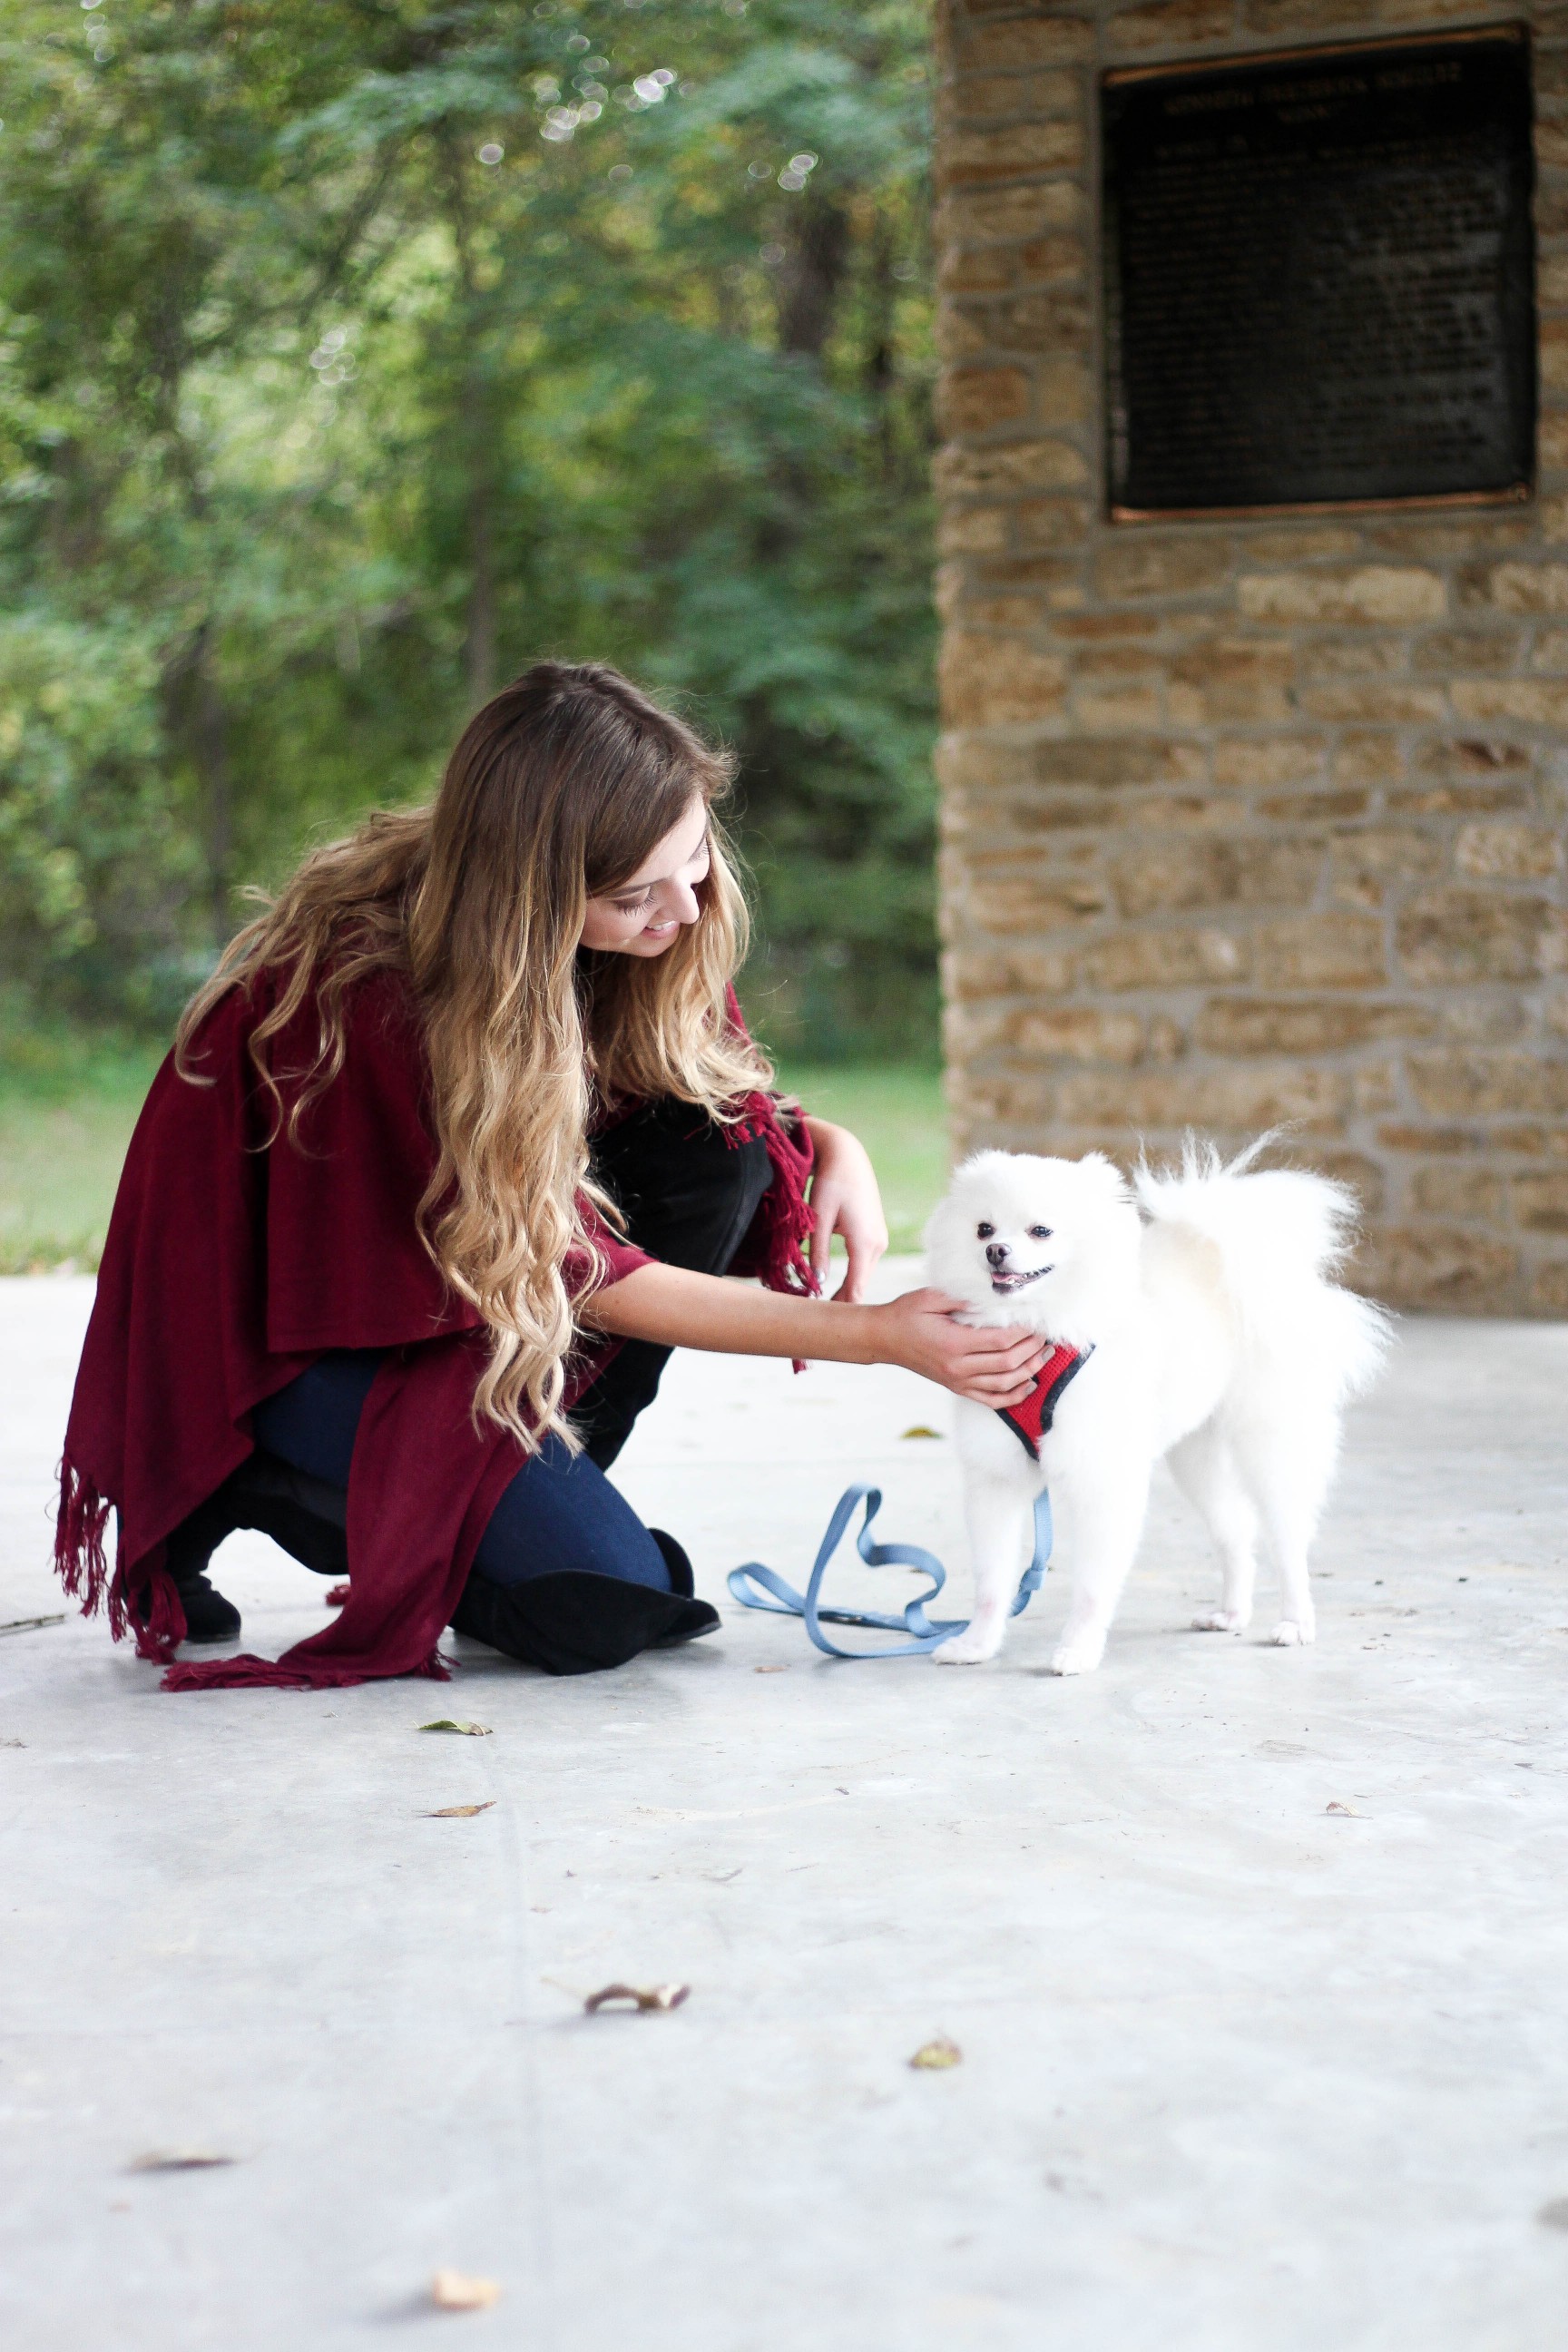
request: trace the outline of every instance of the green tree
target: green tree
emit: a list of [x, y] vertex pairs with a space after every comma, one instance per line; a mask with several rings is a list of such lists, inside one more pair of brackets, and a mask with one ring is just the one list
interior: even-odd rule
[[280, 872], [312, 828], [427, 789], [465, 709], [542, 650], [615, 658], [729, 737], [742, 759], [743, 841], [759, 878], [764, 969], [750, 991], [775, 1035], [812, 1050], [926, 1049], [931, 1031], [926, 9], [897, 0], [849, 12], [819, 0], [422, 5], [353, 0], [111, 0], [68, 27], [58, 6], [16, 0], [0, 62], [8, 90], [0, 142], [0, 873], [14, 972], [86, 1005], [160, 1012], [235, 919], [234, 883]]

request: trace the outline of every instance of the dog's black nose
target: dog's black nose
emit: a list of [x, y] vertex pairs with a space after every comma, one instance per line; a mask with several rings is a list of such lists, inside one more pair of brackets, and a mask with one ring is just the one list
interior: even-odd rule
[[1000, 1269], [1005, 1265], [1010, 1254], [1009, 1244], [994, 1241], [986, 1246], [985, 1255], [989, 1265], [994, 1269]]

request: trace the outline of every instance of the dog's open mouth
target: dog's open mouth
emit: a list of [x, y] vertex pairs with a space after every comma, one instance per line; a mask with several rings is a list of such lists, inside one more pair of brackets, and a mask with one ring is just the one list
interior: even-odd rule
[[1003, 1296], [1011, 1294], [1029, 1286], [1053, 1270], [1049, 1265], [1028, 1271], [992, 1271], [990, 1278], [994, 1293]]

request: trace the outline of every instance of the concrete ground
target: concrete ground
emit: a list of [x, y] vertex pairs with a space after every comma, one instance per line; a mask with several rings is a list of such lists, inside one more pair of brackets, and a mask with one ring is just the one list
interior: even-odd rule
[[[1065, 1597], [1050, 1580], [998, 1665], [971, 1673], [821, 1662], [797, 1626], [731, 1609], [720, 1637], [607, 1676], [553, 1683], [461, 1643], [458, 1676], [328, 1694], [161, 1695], [153, 1673], [77, 1620], [0, 1636], [0, 2337], [11, 2352], [316, 2352], [438, 2333], [534, 2352], [1542, 2352], [1568, 2342], [1568, 1771], [1566, 1761], [1568, 1327], [1409, 1324], [1384, 1387], [1359, 1411], [1321, 1550], [1320, 1643], [1301, 1653], [1184, 1630], [1211, 1585], [1195, 1528], [1165, 1486], [1102, 1672], [1064, 1684], [1043, 1672]], [[624, 1464], [624, 1485], [644, 1512], [688, 1539], [706, 1593], [753, 1552], [800, 1580], [834, 1497], [853, 1476], [885, 1485], [883, 1528], [958, 1552], [951, 1448], [900, 1433], [944, 1418], [941, 1395], [902, 1374], [684, 1359]], [[52, 1612], [44, 1514], [89, 1285], [0, 1284], [0, 1622]], [[276, 1650], [322, 1622], [321, 1586], [248, 1537], [221, 1559], [253, 1645]], [[671, 2014], [584, 2016], [582, 1996], [614, 1979], [691, 1985]], [[429, 2304], [441, 2265], [498, 2282], [495, 2307], [459, 2318]], [[235, 2158], [224, 2168], [137, 2171], [142, 2154], [197, 2150]], [[910, 2054], [941, 2033], [963, 2053], [950, 2071], [911, 2071]], [[488, 1739], [419, 1732], [447, 1712], [489, 1723]]]

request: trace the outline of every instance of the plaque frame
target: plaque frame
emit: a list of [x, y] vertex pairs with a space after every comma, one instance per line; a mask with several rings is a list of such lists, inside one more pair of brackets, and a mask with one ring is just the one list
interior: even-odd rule
[[[1491, 25], [1399, 35], [1394, 32], [1332, 43], [1300, 43], [1279, 49], [1257, 49], [1226, 56], [1105, 69], [1099, 78], [1098, 93], [1164, 80], [1189, 79], [1243, 68], [1260, 68], [1363, 55], [1482, 43], [1516, 45], [1530, 58], [1534, 50], [1529, 25], [1516, 18]], [[1107, 520], [1114, 526], [1310, 518], [1321, 515], [1512, 507], [1532, 500], [1537, 491], [1534, 473], [1503, 488], [1345, 499], [1310, 499], [1240, 505], [1147, 508], [1119, 503], [1110, 493], [1109, 415], [1101, 440], [1107, 453]], [[1113, 263], [1105, 202], [1106, 157], [1100, 155], [1101, 285], [1108, 288]], [[1532, 209], [1531, 230], [1531, 305], [1536, 319], [1536, 367], [1532, 443], [1539, 428], [1539, 319], [1536, 308], [1536, 245]], [[1108, 404], [1113, 364], [1110, 344], [1110, 301], [1106, 299], [1100, 386]], [[1102, 113], [1097, 109], [1097, 131], [1103, 140]]]

